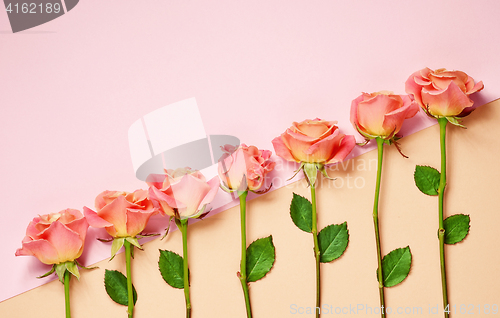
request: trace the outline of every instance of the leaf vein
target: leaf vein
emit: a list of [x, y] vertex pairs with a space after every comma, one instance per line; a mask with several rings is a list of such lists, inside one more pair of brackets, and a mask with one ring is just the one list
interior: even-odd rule
[[403, 257], [407, 251], [406, 248], [405, 250], [401, 256], [391, 270], [384, 281], [384, 283], [389, 280], [389, 278], [392, 274], [398, 265], [401, 261]]

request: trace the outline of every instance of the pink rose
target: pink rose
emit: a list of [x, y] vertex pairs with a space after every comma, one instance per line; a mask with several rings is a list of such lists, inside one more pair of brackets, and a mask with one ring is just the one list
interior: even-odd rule
[[219, 185], [219, 181], [218, 177], [212, 178], [208, 183], [202, 173], [198, 171], [194, 171], [188, 168], [174, 170], [166, 170], [166, 175], [162, 175], [154, 174], [150, 175], [146, 181], [150, 187], [149, 192], [150, 199], [163, 215], [167, 215], [182, 220], [189, 218], [197, 218], [205, 211], [206, 205], [213, 200], [218, 190]]
[[22, 248], [18, 249], [15, 254], [16, 256], [31, 255], [37, 257], [42, 263], [50, 265], [73, 261], [82, 255], [86, 235], [89, 225], [80, 211], [73, 209], [67, 209], [59, 212], [39, 216], [34, 218], [29, 224], [27, 228], [26, 235], [22, 242]]
[[340, 133], [335, 121], [325, 121], [317, 118], [313, 120], [305, 120], [299, 123], [295, 122], [281, 136], [277, 137], [272, 141], [276, 154], [286, 160], [298, 162], [309, 163], [331, 164], [342, 161], [351, 152], [355, 145], [355, 140], [353, 136]]
[[383, 91], [369, 94], [364, 93], [352, 101], [350, 120], [352, 124], [365, 138], [370, 139], [380, 137], [383, 139], [392, 139], [400, 130], [405, 119], [413, 117], [418, 111], [418, 105], [411, 100], [408, 95], [395, 95], [390, 92]]
[[237, 148], [231, 148], [225, 147], [226, 152], [219, 161], [218, 168], [219, 176], [224, 186], [231, 191], [244, 191], [249, 190], [254, 192], [261, 188], [264, 183], [266, 175], [274, 169], [276, 163], [270, 160], [272, 152], [268, 150], [260, 150], [254, 146], [247, 146], [243, 144]]
[[444, 69], [439, 69], [435, 71], [425, 68], [412, 74], [405, 83], [407, 93], [412, 95], [421, 107], [432, 117], [464, 117], [471, 113], [474, 109], [473, 102], [469, 97], [470, 94], [480, 91], [484, 88], [482, 81], [475, 84], [474, 79], [463, 72], [459, 71], [451, 71]]
[[99, 228], [105, 228], [108, 233], [114, 238], [121, 237], [134, 237], [143, 231], [147, 224], [151, 216], [158, 213], [153, 204], [147, 197], [149, 191], [143, 190], [137, 190], [132, 193], [116, 191], [105, 191], [98, 195], [95, 201], [95, 206], [97, 213], [84, 206], [84, 213], [90, 225]]

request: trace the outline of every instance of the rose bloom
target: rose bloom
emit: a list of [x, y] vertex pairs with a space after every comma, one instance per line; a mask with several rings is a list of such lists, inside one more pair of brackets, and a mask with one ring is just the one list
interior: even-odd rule
[[417, 104], [411, 100], [409, 96], [405, 95], [395, 95], [390, 92], [383, 91], [369, 94], [364, 93], [352, 101], [351, 108], [350, 120], [353, 126], [367, 139], [372, 139], [376, 137], [380, 137], [384, 139], [391, 139], [399, 132], [405, 119], [413, 117], [418, 112], [419, 108]]
[[95, 200], [95, 206], [97, 213], [84, 206], [84, 213], [90, 225], [99, 228], [105, 228], [108, 233], [113, 237], [134, 237], [143, 231], [147, 224], [151, 216], [158, 213], [153, 204], [148, 198], [148, 190], [137, 190], [132, 193], [117, 191], [105, 191], [98, 195]]
[[355, 140], [353, 136], [340, 133], [335, 121], [325, 121], [317, 118], [313, 120], [305, 120], [299, 123], [295, 122], [284, 133], [277, 137], [272, 141], [276, 154], [286, 160], [291, 161], [309, 163], [331, 164], [342, 161], [351, 152], [355, 145]]
[[67, 209], [59, 212], [39, 216], [34, 218], [29, 224], [26, 231], [26, 235], [22, 242], [22, 248], [18, 249], [15, 254], [16, 256], [31, 255], [37, 257], [42, 263], [50, 265], [73, 261], [82, 255], [86, 235], [89, 225], [80, 211], [73, 209]]
[[425, 68], [412, 74], [405, 83], [407, 93], [412, 95], [421, 107], [432, 117], [464, 117], [471, 113], [474, 109], [473, 102], [469, 97], [470, 94], [480, 91], [484, 88], [482, 81], [475, 84], [474, 79], [461, 71], [452, 71], [444, 69], [439, 69], [434, 71], [428, 68]]
[[183, 168], [175, 170], [166, 170], [166, 175], [153, 174], [149, 175], [146, 181], [149, 186], [149, 197], [162, 214], [177, 218], [178, 219], [196, 218], [203, 214], [207, 204], [213, 200], [219, 188], [219, 180], [217, 176], [207, 182], [205, 177], [201, 172], [187, 168]]
[[237, 148], [227, 145], [223, 148], [226, 152], [219, 161], [218, 168], [218, 174], [224, 186], [229, 190], [233, 190], [246, 191], [246, 190], [255, 191], [259, 190], [263, 186], [266, 174], [274, 169], [276, 163], [270, 160], [272, 152], [268, 150], [260, 150], [254, 146], [247, 146], [243, 144]]

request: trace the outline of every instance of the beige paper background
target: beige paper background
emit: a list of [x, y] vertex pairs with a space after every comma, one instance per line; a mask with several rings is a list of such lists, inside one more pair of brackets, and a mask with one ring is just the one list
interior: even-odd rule
[[[451, 317], [490, 317], [484, 313], [484, 305], [500, 305], [500, 257], [498, 252], [500, 216], [498, 206], [500, 171], [498, 164], [500, 127], [500, 100], [481, 107], [464, 121], [468, 129], [449, 126], [448, 131], [448, 184], [444, 214], [466, 213], [471, 215], [471, 232], [464, 242], [446, 247], [450, 302], [458, 312]], [[398, 247], [410, 246], [414, 261], [409, 277], [400, 285], [386, 289], [386, 304], [394, 310], [421, 307], [422, 313], [389, 315], [408, 317], [443, 317], [429, 312], [429, 307], [441, 308], [441, 295], [437, 230], [437, 198], [421, 194], [412, 181], [415, 164], [440, 166], [438, 129], [436, 125], [401, 140], [402, 150], [411, 158], [403, 159], [394, 147], [385, 147], [380, 207], [382, 249], [384, 254]], [[376, 169], [376, 150], [344, 163], [344, 168], [330, 170], [330, 174], [338, 178], [335, 182], [322, 179], [317, 194], [319, 229], [333, 223], [348, 222], [350, 242], [345, 254], [334, 262], [322, 265], [322, 303], [339, 309], [360, 306], [375, 308], [378, 304], [378, 291], [375, 271], [377, 266], [372, 216]], [[248, 242], [272, 234], [277, 253], [275, 267], [263, 280], [251, 284], [250, 290], [254, 317], [313, 317], [306, 314], [293, 314], [292, 305], [306, 308], [314, 305], [314, 263], [311, 235], [296, 228], [289, 216], [289, 205], [293, 192], [311, 198], [305, 180], [301, 181], [261, 196], [249, 202], [247, 214]], [[236, 277], [240, 258], [239, 209], [235, 207], [197, 223], [189, 227], [189, 256], [191, 276], [191, 292], [194, 318], [246, 317], [241, 285]], [[167, 249], [182, 253], [180, 232], [175, 231], [162, 241], [157, 239], [144, 245], [145, 252], [137, 251], [133, 263], [133, 282], [139, 294], [134, 317], [185, 317], [184, 292], [168, 286], [162, 279], [158, 270], [158, 249]], [[125, 272], [124, 254], [120, 254], [112, 261], [97, 262], [99, 268], [91, 271], [81, 270], [81, 281], [71, 280], [72, 317], [126, 317], [126, 308], [111, 301], [103, 288], [104, 269], [115, 269]], [[64, 317], [63, 285], [56, 280], [45, 285], [0, 303], [0, 317]], [[322, 317], [378, 317], [363, 311], [342, 314], [323, 313]], [[460, 305], [464, 305], [469, 314], [460, 314]]]

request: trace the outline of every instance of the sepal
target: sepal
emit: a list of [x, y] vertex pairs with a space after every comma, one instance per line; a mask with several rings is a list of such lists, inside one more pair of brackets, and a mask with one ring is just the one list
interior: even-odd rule
[[159, 233], [150, 233], [146, 234], [139, 234], [135, 236], [140, 239], [142, 238], [149, 237], [158, 236], [161, 234]]
[[62, 284], [63, 282], [64, 284], [64, 276], [66, 271], [68, 271], [78, 279], [80, 278], [79, 270], [78, 269], [77, 265], [74, 261], [71, 261], [67, 262], [58, 264], [54, 264], [54, 268], [57, 275]]
[[63, 282], [64, 284], [64, 275], [66, 271], [68, 271], [78, 279], [80, 278], [78, 267], [89, 270], [98, 268], [97, 266], [91, 267], [86, 267], [82, 265], [76, 260], [72, 261], [70, 261], [58, 264], [53, 264], [53, 265], [50, 271], [42, 275], [37, 277], [38, 278], [43, 278], [48, 276], [55, 272], [62, 284]]
[[111, 261], [115, 256], [118, 251], [123, 247], [125, 238], [121, 237], [123, 238], [115, 238], [113, 241], [111, 248], [111, 257], [109, 261]]
[[221, 189], [226, 192], [229, 193], [235, 192], [237, 190], [228, 189], [230, 188], [226, 187], [222, 182], [219, 185], [220, 189]]
[[271, 183], [268, 188], [261, 190], [257, 191], [249, 190], [252, 192], [261, 195], [259, 194], [264, 194], [268, 192], [272, 187], [272, 183]]
[[88, 267], [81, 265], [83, 264], [80, 264], [76, 259], [75, 261], [76, 265], [81, 268], [89, 270], [100, 268], [97, 266]]
[[305, 164], [304, 162], [301, 162], [301, 164], [299, 168], [295, 171], [294, 170], [294, 175], [290, 178], [285, 181], [288, 181], [294, 178], [303, 168]]
[[139, 243], [137, 238], [135, 237], [127, 237], [124, 239], [134, 246], [140, 249], [141, 250], [143, 250], [142, 246]]
[[326, 178], [333, 181], [334, 180], [336, 180], [336, 178], [333, 178], [329, 176], [324, 165], [319, 169], [319, 170], [325, 178]]
[[42, 275], [37, 277], [38, 278], [43, 278], [48, 276], [55, 272], [55, 267], [56, 265], [54, 264], [49, 272], [46, 273]]
[[465, 126], [461, 124], [461, 119], [460, 119], [456, 117], [445, 117], [449, 123], [450, 123], [456, 126], [466, 129], [468, 127], [465, 127]]
[[169, 232], [171, 224], [171, 222], [174, 217], [172, 216], [170, 216], [168, 226], [166, 229], [166, 230], [165, 234], [161, 237], [161, 241], [162, 240], [166, 237]]
[[427, 116], [437, 119], [438, 117], [432, 115], [429, 110], [429, 104], [428, 104], [426, 105], [424, 106], [426, 107], [422, 107], [422, 108]]
[[324, 169], [324, 165], [323, 164], [315, 163], [304, 163], [303, 168], [305, 176], [306, 174], [306, 178], [308, 181], [309, 185], [314, 186], [317, 179], [318, 170]]
[[368, 134], [367, 133], [362, 131], [357, 124], [355, 124], [356, 130], [364, 137], [366, 141], [363, 145], [363, 146], [367, 144], [371, 139], [374, 139], [378, 136], [375, 136]]
[[73, 275], [78, 278], [79, 280], [80, 276], [77, 264], [74, 262], [66, 262], [65, 265], [66, 269]]
[[98, 238], [97, 239], [97, 240], [104, 243], [108, 243], [114, 240], [113, 239], [113, 238], [108, 239]]

